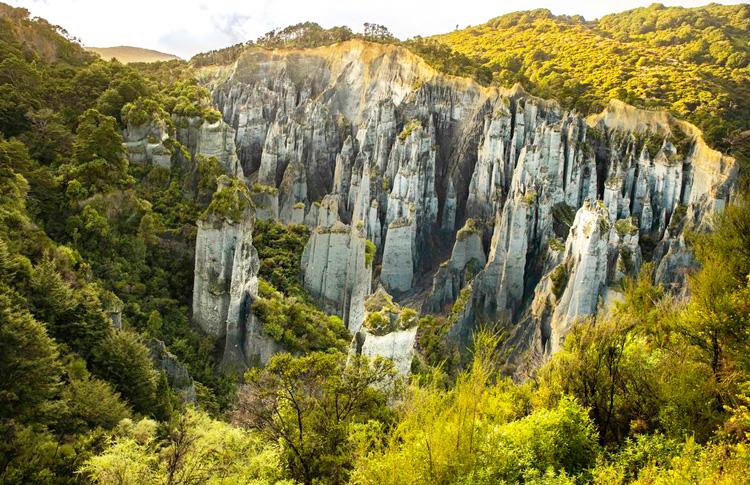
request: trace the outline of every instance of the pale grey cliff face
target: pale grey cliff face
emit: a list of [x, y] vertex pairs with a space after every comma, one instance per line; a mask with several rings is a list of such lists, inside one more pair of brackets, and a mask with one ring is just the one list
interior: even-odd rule
[[352, 329], [354, 336], [349, 353], [362, 355], [372, 359], [376, 357], [382, 357], [392, 360], [397, 373], [402, 376], [407, 376], [410, 372], [412, 361], [414, 357], [417, 332], [417, 313], [413, 310], [403, 308], [394, 302], [392, 296], [381, 286], [363, 302], [364, 322], [356, 329]]
[[123, 139], [128, 158], [131, 163], [147, 163], [162, 167], [169, 168], [171, 164], [172, 153], [164, 146], [164, 142], [169, 138], [169, 130], [167, 124], [162, 120], [156, 120], [140, 126], [135, 126], [130, 123], [123, 132]]
[[418, 328], [415, 326], [405, 330], [399, 330], [388, 333], [384, 335], [374, 335], [363, 329], [357, 333], [353, 342], [353, 352], [367, 357], [371, 359], [378, 357], [383, 357], [392, 360], [396, 371], [401, 376], [408, 376], [410, 372], [415, 350], [416, 335]]
[[441, 313], [458, 298], [460, 291], [476, 274], [482, 268], [486, 265], [486, 258], [482, 240], [481, 230], [472, 219], [468, 219], [463, 228], [457, 233], [450, 259], [440, 265], [433, 277], [432, 287], [429, 298], [425, 302], [421, 310], [433, 313]]
[[317, 224], [311, 234], [302, 256], [303, 282], [305, 287], [321, 304], [327, 310], [342, 316], [353, 333], [360, 329], [364, 316], [364, 299], [370, 292], [370, 284], [372, 276], [372, 267], [366, 263], [364, 224], [360, 217], [354, 225], [344, 224], [339, 218], [338, 196], [330, 195], [325, 197], [317, 212]]
[[226, 317], [228, 312], [234, 257], [241, 224], [223, 220], [217, 217], [210, 217], [210, 219], [198, 221], [198, 228], [195, 253], [195, 264], [193, 298], [193, 321], [208, 334], [219, 337], [226, 334]]
[[[365, 317], [364, 300], [379, 283], [400, 299], [425, 302], [424, 310], [441, 311], [456, 299], [461, 289], [471, 283], [472, 298], [452, 335], [467, 335], [478, 320], [504, 321], [511, 331], [517, 358], [527, 352], [541, 358], [559, 348], [574, 321], [597, 311], [599, 302], [613, 299], [613, 284], [638, 270], [642, 258], [640, 244], [647, 240], [656, 263], [658, 280], [678, 288], [684, 284], [684, 268], [693, 264], [682, 237], [685, 227], [706, 228], [708, 214], [725, 206], [737, 173], [734, 160], [706, 147], [697, 129], [661, 113], [644, 112], [615, 101], [602, 113], [587, 119], [521, 91], [480, 87], [471, 81], [438, 74], [417, 57], [398, 47], [351, 41], [320, 49], [271, 51], [249, 48], [232, 67], [206, 76], [225, 122], [235, 130], [235, 144], [242, 171], [258, 182], [252, 191], [258, 217], [279, 219], [286, 223], [303, 223], [313, 230], [302, 263], [305, 287], [326, 308], [341, 315], [355, 333]], [[224, 247], [236, 235], [205, 231], [201, 257], [216, 275], [223, 275], [230, 256], [208, 246]], [[228, 301], [208, 296], [197, 304], [208, 331], [219, 329]], [[479, 229], [463, 240], [458, 229], [471, 217]], [[376, 255], [371, 265], [365, 264], [366, 239], [376, 244]]]
[[210, 158], [215, 156], [226, 174], [239, 179], [245, 179], [240, 165], [234, 140], [235, 130], [222, 120], [211, 123], [198, 117], [173, 116], [171, 121], [175, 128], [169, 127], [166, 121], [159, 119], [152, 120], [139, 126], [129, 124], [123, 132], [124, 145], [130, 163], [146, 163], [167, 168], [171, 167], [175, 159], [181, 158], [181, 154], [167, 148], [165, 142], [172, 137], [186, 148], [191, 160], [190, 170], [195, 170], [195, 162], [200, 157]]
[[225, 173], [239, 179], [243, 179], [244, 175], [237, 156], [234, 139], [235, 131], [221, 119], [212, 124], [199, 118], [189, 118], [179, 117], [175, 122], [177, 140], [186, 146], [194, 161], [199, 155], [207, 158], [216, 157], [223, 168]]
[[[262, 331], [261, 324], [250, 309], [258, 294], [258, 274], [260, 263], [257, 252], [252, 243], [252, 236], [255, 219], [254, 210], [247, 200], [248, 205], [239, 221], [230, 220], [219, 214], [210, 213], [205, 219], [198, 221], [193, 294], [193, 321], [207, 334], [224, 338], [225, 344], [221, 364], [223, 368], [230, 370], [240, 370], [252, 364], [265, 363], [278, 349], [276, 343]], [[219, 191], [226, 189], [220, 178]]]

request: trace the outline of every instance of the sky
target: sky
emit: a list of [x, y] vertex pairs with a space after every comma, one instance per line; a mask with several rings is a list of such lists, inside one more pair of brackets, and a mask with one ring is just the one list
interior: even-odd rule
[[[651, 4], [654, 0], [562, 0], [546, 1], [524, 0], [242, 0], [25, 0], [2, 0], [12, 5], [28, 9], [31, 13], [63, 27], [86, 46], [103, 47], [126, 45], [153, 49], [177, 55], [186, 59], [197, 53], [255, 39], [270, 30], [304, 21], [314, 21], [325, 27], [346, 25], [358, 32], [365, 21], [386, 25], [394, 35], [403, 39], [417, 35], [426, 36], [482, 23], [494, 17], [515, 11], [546, 7], [555, 14], [582, 15], [589, 20], [613, 13]], [[666, 5], [695, 6], [707, 4], [710, 0], [660, 1]], [[743, 3], [730, 0], [718, 3]]]

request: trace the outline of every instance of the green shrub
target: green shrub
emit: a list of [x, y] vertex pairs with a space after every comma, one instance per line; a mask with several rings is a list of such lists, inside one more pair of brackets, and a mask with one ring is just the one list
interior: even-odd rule
[[559, 264], [550, 274], [550, 279], [552, 282], [552, 291], [555, 297], [559, 299], [562, 295], [564, 291], [567, 286], [569, 276], [567, 268], [565, 264]]
[[422, 128], [422, 122], [418, 119], [412, 119], [407, 121], [404, 126], [398, 137], [401, 141], [405, 141], [411, 134], [414, 130]]
[[206, 221], [211, 215], [233, 222], [240, 222], [244, 212], [252, 203], [250, 195], [244, 182], [237, 179], [222, 176], [219, 180], [220, 188], [214, 193], [209, 205], [200, 217]]
[[366, 267], [371, 267], [373, 259], [374, 259], [377, 249], [374, 243], [369, 240], [365, 240], [365, 263]]
[[252, 309], [263, 326], [263, 330], [290, 352], [301, 353], [318, 350], [326, 350], [334, 348], [341, 350], [345, 349], [349, 342], [349, 334], [341, 319], [336, 316], [327, 315], [310, 303], [286, 296], [274, 288], [267, 282], [261, 279], [259, 286], [259, 297], [253, 302]]

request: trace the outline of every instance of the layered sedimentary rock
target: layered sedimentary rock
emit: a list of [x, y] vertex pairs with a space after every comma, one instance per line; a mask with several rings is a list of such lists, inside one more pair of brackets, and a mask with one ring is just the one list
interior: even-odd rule
[[[290, 223], [304, 223], [313, 230], [302, 264], [305, 286], [323, 306], [341, 315], [354, 333], [365, 318], [364, 298], [380, 283], [402, 301], [425, 301], [424, 310], [441, 312], [457, 299], [461, 289], [470, 286], [472, 292], [453, 335], [469, 335], [478, 321], [503, 321], [513, 335], [516, 355], [534, 351], [542, 357], [558, 348], [574, 320], [597, 311], [599, 301], [609, 300], [613, 283], [638, 270], [643, 243], [656, 264], [658, 280], [678, 289], [684, 284], [685, 267], [693, 264], [684, 243], [684, 228], [706, 229], [709, 214], [726, 205], [738, 170], [734, 160], [707, 147], [697, 129], [664, 113], [648, 112], [613, 101], [602, 113], [588, 118], [527, 94], [519, 87], [509, 90], [482, 87], [469, 80], [439, 74], [405, 49], [355, 40], [317, 49], [268, 50], [249, 47], [232, 66], [207, 69], [214, 100], [226, 123], [236, 130], [235, 143], [243, 173], [257, 181], [251, 190], [259, 213]], [[470, 218], [477, 228], [467, 240], [458, 229]], [[375, 246], [368, 254], [368, 240]]]

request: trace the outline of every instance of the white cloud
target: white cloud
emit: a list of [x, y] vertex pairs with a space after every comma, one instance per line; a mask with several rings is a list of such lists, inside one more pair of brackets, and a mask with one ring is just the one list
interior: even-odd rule
[[[304, 21], [315, 21], [326, 27], [346, 24], [357, 31], [365, 21], [387, 25], [393, 33], [402, 38], [418, 35], [429, 35], [484, 22], [493, 17], [514, 11], [548, 7], [555, 14], [580, 14], [589, 19], [598, 18], [605, 14], [651, 4], [654, 0], [585, 0], [574, 2], [567, 0], [542, 1], [536, 0], [507, 0], [503, 1], [469, 0], [249, 0], [242, 1], [222, 0], [197, 1], [180, 0], [5, 0], [11, 4], [29, 9], [32, 14], [64, 27], [73, 35], [82, 39], [85, 45], [98, 46], [130, 45], [155, 49], [176, 54], [187, 58], [198, 52], [227, 46], [239, 42], [254, 39], [272, 29]], [[662, 0], [663, 4], [690, 6], [705, 4], [709, 0], [688, 0], [676, 1]], [[742, 3], [734, 0], [723, 3]]]

